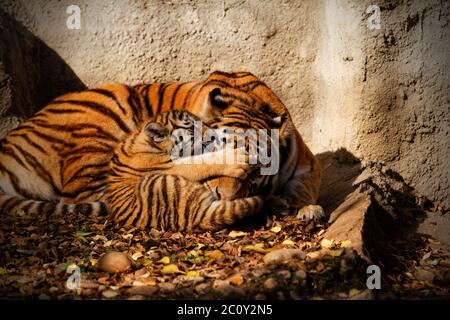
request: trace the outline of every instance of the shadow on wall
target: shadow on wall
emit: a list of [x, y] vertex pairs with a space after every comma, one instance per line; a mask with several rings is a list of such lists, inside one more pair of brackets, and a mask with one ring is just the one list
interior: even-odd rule
[[345, 148], [341, 148], [336, 151], [328, 151], [316, 155], [321, 164], [322, 170], [322, 180], [318, 204], [320, 204], [328, 215], [342, 203], [346, 197], [348, 195], [354, 190], [353, 183], [361, 172], [361, 164], [358, 158], [357, 158]]
[[25, 28], [22, 24], [0, 9], [0, 110], [2, 118], [10, 116], [21, 118], [28, 118], [54, 98], [68, 92], [84, 90], [86, 87], [73, 71], [54, 50], [50, 48], [42, 41]]

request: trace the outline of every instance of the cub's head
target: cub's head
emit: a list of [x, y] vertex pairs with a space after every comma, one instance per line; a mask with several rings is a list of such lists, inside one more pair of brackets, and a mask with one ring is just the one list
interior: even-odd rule
[[[120, 162], [126, 164], [132, 168], [137, 168], [141, 169], [150, 168], [157, 163], [161, 161], [168, 161], [170, 156], [178, 154], [182, 156], [183, 146], [186, 144], [192, 143], [195, 124], [201, 124], [198, 118], [194, 115], [186, 111], [174, 110], [169, 112], [160, 114], [150, 120], [134, 133], [130, 134], [126, 140], [116, 148], [115, 155], [120, 157]], [[177, 148], [182, 150], [177, 153], [173, 152]]]

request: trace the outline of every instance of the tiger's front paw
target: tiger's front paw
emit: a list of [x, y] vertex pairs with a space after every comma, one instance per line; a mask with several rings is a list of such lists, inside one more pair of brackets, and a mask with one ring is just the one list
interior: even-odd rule
[[250, 170], [250, 166], [247, 164], [232, 164], [234, 165], [229, 165], [226, 169], [224, 173], [225, 176], [227, 176], [238, 179], [242, 180], [246, 179]]
[[298, 210], [297, 217], [298, 219], [306, 221], [314, 220], [315, 221], [320, 219], [325, 216], [325, 213], [322, 207], [318, 205], [308, 205]]

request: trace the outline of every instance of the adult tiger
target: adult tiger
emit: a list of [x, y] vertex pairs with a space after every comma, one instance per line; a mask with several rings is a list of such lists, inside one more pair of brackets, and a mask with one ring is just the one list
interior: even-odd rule
[[[80, 92], [66, 94], [52, 101], [34, 116], [9, 133], [0, 146], [0, 187], [4, 193], [0, 197], [0, 210], [9, 210], [18, 206], [25, 211], [29, 210], [41, 213], [46, 209], [42, 201], [38, 206], [22, 200], [29, 199], [76, 204], [99, 200], [107, 183], [108, 165], [116, 145], [124, 140], [130, 133], [155, 114], [172, 109], [185, 109], [202, 118], [205, 122], [242, 128], [268, 128], [253, 110], [257, 110], [270, 115], [284, 115], [287, 111], [281, 102], [269, 88], [250, 73], [242, 72], [230, 73], [214, 72], [204, 81], [177, 83], [142, 85], [131, 87], [125, 85], [111, 84]], [[281, 146], [281, 168], [277, 175], [260, 177], [256, 189], [267, 185], [272, 193], [281, 195], [275, 208], [290, 211], [301, 209], [300, 216], [317, 217], [322, 213], [319, 206], [307, 206], [315, 203], [320, 185], [320, 170], [319, 163], [306, 146], [289, 118], [282, 129]], [[216, 187], [224, 197], [232, 198], [239, 195], [242, 189], [248, 187], [231, 178], [220, 178], [210, 181], [211, 187]]]
[[321, 179], [321, 170], [319, 161], [311, 152], [296, 129], [286, 107], [271, 89], [263, 82], [249, 72], [235, 72], [229, 73], [215, 70], [206, 81], [198, 81], [183, 83], [151, 84], [144, 84], [135, 86], [143, 99], [142, 103], [155, 113], [172, 109], [185, 109], [195, 114], [214, 127], [227, 126], [234, 128], [267, 128], [259, 112], [264, 113], [274, 118], [288, 116], [280, 130], [280, 168], [277, 175], [253, 175], [247, 184], [235, 179], [222, 177], [208, 181], [209, 188], [217, 188], [223, 199], [232, 199], [246, 194], [249, 188], [254, 195], [266, 190], [274, 195], [276, 200], [272, 204], [272, 209], [280, 213], [297, 213], [298, 217], [306, 220], [319, 218], [324, 215], [323, 209], [316, 204], [319, 192]]

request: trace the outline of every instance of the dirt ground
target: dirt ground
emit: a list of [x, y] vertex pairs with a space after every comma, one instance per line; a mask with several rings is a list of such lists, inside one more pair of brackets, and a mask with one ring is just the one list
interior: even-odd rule
[[[414, 226], [414, 231], [380, 240], [373, 219], [366, 215], [364, 220], [370, 220], [369, 229], [359, 232], [364, 242], [364, 252], [353, 249], [352, 240], [329, 241], [323, 237], [331, 230], [330, 223], [325, 221], [305, 223], [292, 216], [265, 215], [215, 233], [187, 234], [165, 232], [115, 229], [111, 221], [103, 217], [85, 217], [77, 213], [61, 218], [42, 217], [38, 219], [19, 214], [0, 215], [0, 298], [51, 299], [285, 299], [418, 299], [449, 298], [450, 264], [448, 229], [436, 231], [449, 224], [450, 213], [440, 207], [433, 207]], [[322, 156], [322, 163], [328, 163], [329, 173], [324, 181], [324, 190], [341, 190], [330, 194], [327, 205], [324, 193], [321, 202], [328, 212], [335, 209], [330, 199], [342, 201], [348, 193], [354, 190], [349, 183], [360, 171], [360, 164], [339, 154]], [[108, 251], [124, 252], [131, 260], [131, 268], [124, 272], [112, 274], [98, 269], [99, 258]], [[373, 259], [382, 268], [381, 290], [367, 290], [367, 267]], [[65, 285], [70, 275], [65, 271], [73, 263], [81, 269], [81, 288], [70, 290]], [[338, 178], [337, 172], [347, 175], [347, 179]], [[398, 203], [403, 208], [409, 208], [408, 203]], [[342, 193], [346, 187], [336, 181], [347, 184], [348, 190]]]

